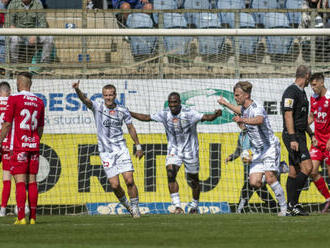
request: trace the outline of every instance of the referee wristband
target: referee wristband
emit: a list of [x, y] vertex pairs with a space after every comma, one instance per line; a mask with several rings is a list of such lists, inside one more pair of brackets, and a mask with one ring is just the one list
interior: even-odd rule
[[142, 146], [139, 144], [136, 145], [136, 150], [142, 150]]
[[295, 141], [296, 141], [296, 135], [294, 134], [289, 134], [289, 138], [290, 142]]

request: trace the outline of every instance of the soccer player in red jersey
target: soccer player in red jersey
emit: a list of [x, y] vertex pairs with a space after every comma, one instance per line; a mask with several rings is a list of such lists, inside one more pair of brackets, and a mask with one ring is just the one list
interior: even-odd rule
[[[6, 215], [6, 209], [11, 190], [11, 178], [10, 167], [9, 163], [10, 155], [8, 144], [8, 139], [4, 139], [4, 144], [2, 144], [3, 148], [1, 156], [3, 172], [3, 185], [1, 202], [0, 217], [2, 217]], [[4, 82], [0, 82], [0, 131], [3, 122], [4, 114], [6, 109], [8, 97], [9, 96], [11, 91], [10, 86], [8, 82], [2, 81]]]
[[36, 178], [39, 167], [39, 152], [40, 140], [43, 134], [45, 106], [42, 100], [29, 91], [32, 84], [32, 75], [27, 72], [20, 72], [17, 77], [17, 85], [18, 93], [9, 96], [0, 138], [1, 144], [9, 132], [8, 138], [10, 141], [10, 149], [12, 154], [10, 160], [10, 171], [15, 180], [16, 186], [16, 199], [18, 211], [17, 219], [14, 224], [26, 224], [25, 215], [26, 187], [26, 182], [28, 182], [28, 199], [30, 210], [30, 224], [35, 224], [37, 207], [38, 193]]
[[314, 183], [321, 194], [325, 197], [326, 201], [325, 205], [322, 211], [322, 214], [326, 212], [330, 206], [330, 194], [327, 186], [324, 179], [319, 172], [319, 167], [322, 161], [325, 161], [327, 165], [329, 178], [330, 176], [330, 106], [329, 108], [330, 100], [330, 92], [325, 88], [324, 83], [324, 77], [322, 73], [316, 73], [311, 76], [311, 86], [314, 93], [311, 97], [311, 110], [309, 116], [309, 124], [314, 123], [315, 133], [312, 137], [312, 145], [310, 149], [310, 154], [312, 161], [313, 167], [311, 175]]

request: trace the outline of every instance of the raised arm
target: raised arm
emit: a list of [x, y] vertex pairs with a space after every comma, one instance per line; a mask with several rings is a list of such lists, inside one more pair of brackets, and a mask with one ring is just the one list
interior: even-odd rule
[[137, 135], [136, 130], [133, 124], [127, 124], [128, 131], [131, 137], [135, 144], [136, 148], [136, 158], [137, 156], [140, 160], [143, 156], [143, 151], [141, 146]]
[[241, 114], [241, 107], [236, 105], [234, 105], [225, 100], [221, 95], [217, 102], [221, 105], [222, 105], [226, 107], [234, 112], [238, 114]]
[[222, 110], [218, 109], [220, 110], [216, 110], [214, 113], [210, 114], [204, 114], [201, 120], [202, 122], [205, 121], [212, 121], [216, 119], [218, 117], [222, 115]]
[[136, 119], [142, 121], [148, 122], [152, 120], [150, 115], [137, 113], [133, 112], [130, 111], [131, 116]]
[[79, 98], [87, 107], [87, 108], [92, 109], [93, 105], [91, 100], [84, 95], [84, 94], [79, 88], [80, 81], [78, 79], [78, 81], [73, 83], [72, 86], [73, 90], [74, 88]]

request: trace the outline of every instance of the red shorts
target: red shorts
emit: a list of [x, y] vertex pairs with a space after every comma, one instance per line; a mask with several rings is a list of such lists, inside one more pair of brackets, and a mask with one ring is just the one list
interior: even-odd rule
[[12, 155], [10, 160], [11, 166], [10, 170], [12, 175], [19, 174], [36, 174], [38, 173], [39, 165], [39, 151], [29, 152], [20, 151], [22, 152], [16, 152], [14, 151]]
[[322, 149], [318, 147], [311, 146], [310, 151], [310, 156], [312, 160], [322, 161], [324, 160], [328, 166], [329, 164], [330, 166], [330, 152], [325, 149], [326, 148]]
[[10, 153], [9, 151], [7, 152], [3, 152], [2, 155], [2, 166], [3, 170], [5, 170], [9, 171], [10, 169]]

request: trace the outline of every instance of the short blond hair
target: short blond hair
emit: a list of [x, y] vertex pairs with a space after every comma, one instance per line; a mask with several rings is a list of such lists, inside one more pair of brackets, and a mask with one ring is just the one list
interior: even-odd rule
[[252, 87], [253, 87], [251, 83], [247, 81], [240, 81], [236, 83], [233, 89], [234, 93], [236, 89], [239, 88], [244, 92], [249, 94], [250, 96], [252, 91]]

